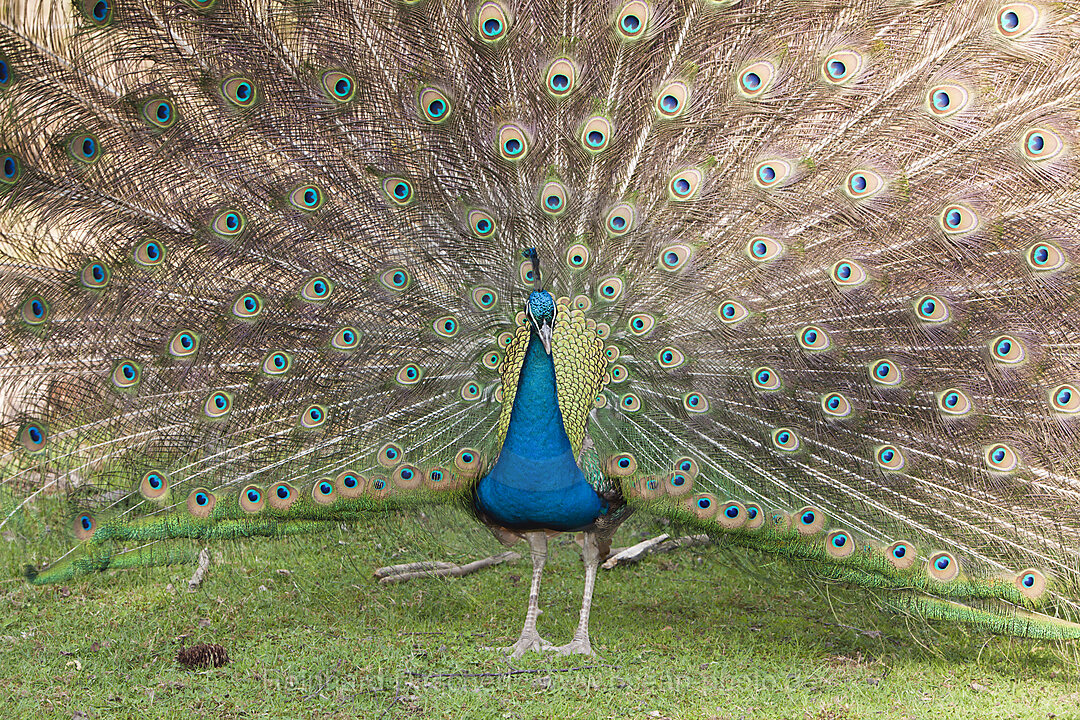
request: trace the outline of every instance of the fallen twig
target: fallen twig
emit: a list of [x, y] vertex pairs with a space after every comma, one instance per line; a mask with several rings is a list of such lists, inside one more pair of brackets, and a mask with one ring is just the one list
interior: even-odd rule
[[710, 536], [704, 535], [685, 536], [673, 539], [667, 534], [663, 534], [638, 543], [630, 547], [614, 551], [602, 565], [603, 569], [611, 569], [617, 566], [637, 562], [645, 555], [650, 553], [667, 552], [683, 547], [707, 544], [711, 542]]
[[381, 584], [401, 582], [420, 577], [458, 577], [473, 573], [481, 569], [506, 562], [520, 559], [522, 555], [512, 550], [493, 556], [461, 565], [445, 562], [418, 562], [380, 568], [375, 571], [375, 575]]
[[208, 548], [203, 548], [198, 557], [198, 565], [188, 582], [188, 588], [189, 592], [195, 591], [201, 584], [203, 580], [210, 563], [210, 554]]
[[502, 672], [480, 673], [454, 673], [426, 674], [414, 672], [407, 673], [412, 676], [426, 679], [437, 678], [495, 677], [500, 677], [525, 674], [562, 673], [589, 669], [606, 668], [619, 669], [619, 666], [609, 665], [598, 665], [581, 666], [572, 668], [546, 668], [523, 670], [511, 670]]

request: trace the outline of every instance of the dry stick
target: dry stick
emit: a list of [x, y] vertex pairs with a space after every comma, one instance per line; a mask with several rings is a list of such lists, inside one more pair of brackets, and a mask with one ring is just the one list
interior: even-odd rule
[[613, 552], [601, 567], [605, 569], [611, 569], [617, 566], [637, 562], [646, 554], [654, 552], [668, 552], [683, 547], [707, 544], [712, 540], [706, 535], [685, 536], [671, 540], [669, 535], [663, 534], [641, 542], [630, 547]]
[[210, 554], [207, 548], [203, 548], [200, 552], [198, 559], [198, 565], [188, 582], [188, 588], [189, 592], [195, 591], [201, 584], [203, 580], [210, 563]]
[[403, 565], [380, 568], [374, 572], [381, 584], [401, 582], [420, 577], [438, 577], [443, 576], [458, 577], [473, 573], [481, 569], [506, 562], [520, 559], [521, 555], [517, 552], [507, 551], [494, 556], [468, 563], [460, 566], [452, 563], [434, 562], [411, 563]]

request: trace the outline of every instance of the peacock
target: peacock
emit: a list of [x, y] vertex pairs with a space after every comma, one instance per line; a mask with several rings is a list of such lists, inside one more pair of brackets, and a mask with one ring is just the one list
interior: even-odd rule
[[[0, 526], [31, 539], [26, 578], [48, 584], [99, 571], [179, 562], [197, 541], [317, 533], [379, 514], [438, 504], [463, 508], [507, 544], [525, 540], [534, 569], [523, 630], [510, 652], [590, 653], [589, 616], [598, 567], [631, 512], [649, 513], [739, 546], [799, 561], [819, 576], [874, 590], [900, 611], [1020, 637], [1080, 639], [1080, 250], [1078, 169], [1080, 49], [1077, 3], [895, 0], [364, 0], [16, 0], [0, 9], [0, 391]], [[582, 532], [585, 584], [579, 624], [570, 643], [556, 647], [539, 635], [540, 585], [550, 535]], [[66, 519], [34, 536], [29, 516], [60, 496]], [[69, 537], [67, 552], [45, 558], [33, 538]]]

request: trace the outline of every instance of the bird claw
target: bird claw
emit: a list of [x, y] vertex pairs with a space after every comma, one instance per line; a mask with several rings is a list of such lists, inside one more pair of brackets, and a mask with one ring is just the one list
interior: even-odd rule
[[515, 644], [505, 649], [509, 654], [511, 658], [519, 658], [527, 652], [531, 651], [540, 652], [554, 648], [553, 644], [543, 638], [534, 630], [530, 631], [523, 631], [521, 636]]
[[582, 638], [575, 637], [572, 641], [564, 645], [550, 648], [552, 650], [564, 655], [578, 654], [587, 655], [593, 655], [590, 641], [588, 637]]

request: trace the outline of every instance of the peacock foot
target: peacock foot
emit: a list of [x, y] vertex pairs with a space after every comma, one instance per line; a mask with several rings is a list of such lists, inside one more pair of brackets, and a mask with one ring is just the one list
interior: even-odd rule
[[583, 638], [576, 637], [570, 642], [564, 645], [551, 648], [554, 651], [566, 655], [574, 654], [593, 655], [589, 638], [587, 636]]
[[509, 653], [511, 658], [518, 658], [530, 651], [541, 652], [555, 648], [552, 643], [542, 638], [535, 629], [530, 630], [524, 630], [517, 642], [504, 650]]

